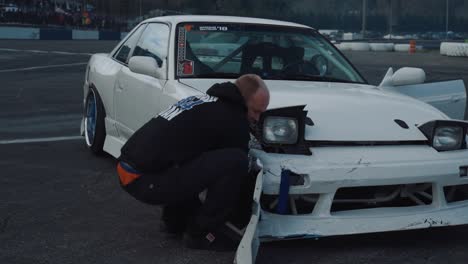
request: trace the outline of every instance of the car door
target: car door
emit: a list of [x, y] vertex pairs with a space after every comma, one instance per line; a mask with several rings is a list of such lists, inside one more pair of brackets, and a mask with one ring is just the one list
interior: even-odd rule
[[[157, 115], [160, 111], [159, 102], [162, 92], [167, 80], [157, 79], [151, 76], [134, 73], [129, 69], [127, 60], [127, 64], [118, 74], [115, 89], [114, 97], [116, 124], [120, 137], [125, 140], [129, 138], [134, 132], [153, 117]], [[128, 59], [134, 56], [149, 56], [155, 58], [159, 66], [166, 60], [168, 52], [170, 30], [168, 25], [160, 23], [151, 23], [146, 26]]]
[[466, 107], [467, 102], [465, 86], [463, 80], [453, 80], [451, 81], [435, 82], [422, 84], [393, 87], [391, 89], [401, 93], [416, 98], [433, 106], [441, 111], [453, 119], [458, 119], [462, 120], [465, 119]]

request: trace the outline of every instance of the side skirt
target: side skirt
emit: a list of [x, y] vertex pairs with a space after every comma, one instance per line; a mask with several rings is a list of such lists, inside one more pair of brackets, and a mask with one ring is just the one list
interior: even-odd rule
[[105, 119], [106, 133], [107, 133], [103, 148], [103, 150], [111, 155], [116, 158], [120, 157], [120, 152], [121, 148], [125, 143], [121, 138], [120, 140], [119, 134], [116, 128], [114, 120], [111, 119], [107, 117]]

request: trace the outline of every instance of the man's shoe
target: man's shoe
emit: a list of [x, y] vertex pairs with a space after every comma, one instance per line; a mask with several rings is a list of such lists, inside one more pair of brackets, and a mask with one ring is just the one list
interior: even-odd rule
[[181, 235], [185, 232], [186, 228], [186, 224], [184, 223], [171, 222], [162, 220], [160, 224], [160, 231], [168, 234], [176, 236]]
[[234, 251], [238, 248], [239, 241], [235, 241], [224, 235], [219, 233], [207, 232], [202, 233], [198, 234], [193, 234], [186, 232], [183, 237], [183, 242], [186, 247], [192, 249], [202, 250], [223, 251]]

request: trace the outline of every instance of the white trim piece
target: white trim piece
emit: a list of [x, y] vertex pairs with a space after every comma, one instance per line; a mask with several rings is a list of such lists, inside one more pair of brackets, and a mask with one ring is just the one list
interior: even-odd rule
[[64, 136], [62, 137], [57, 137], [37, 138], [22, 139], [4, 140], [0, 140], [0, 145], [17, 144], [31, 143], [48, 142], [66, 141], [71, 140], [81, 140], [84, 138], [81, 136]]
[[249, 223], [246, 228], [242, 239], [237, 249], [235, 256], [234, 263], [239, 264], [251, 264], [255, 263], [255, 262], [260, 245], [260, 242], [258, 234], [258, 227], [260, 219], [261, 210], [260, 201], [263, 183], [263, 170], [258, 173], [256, 181], [255, 188], [253, 196], [253, 204], [254, 204], [251, 217]]
[[107, 133], [105, 140], [103, 148], [103, 150], [116, 158], [120, 157], [121, 153], [121, 151], [120, 153], [122, 147], [125, 143], [126, 142], [121, 139], [113, 136], [111, 136], [108, 134]]

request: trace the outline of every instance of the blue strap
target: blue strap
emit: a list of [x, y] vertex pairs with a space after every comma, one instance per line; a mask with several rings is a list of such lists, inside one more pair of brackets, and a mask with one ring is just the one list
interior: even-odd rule
[[289, 194], [290, 184], [289, 186], [290, 179], [290, 175], [291, 171], [283, 169], [281, 173], [281, 178], [279, 196], [277, 211], [278, 214], [287, 214], [289, 210]]
[[138, 174], [142, 174], [136, 170], [127, 163], [122, 161], [120, 161], [120, 165], [121, 165], [123, 169], [130, 173]]

